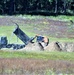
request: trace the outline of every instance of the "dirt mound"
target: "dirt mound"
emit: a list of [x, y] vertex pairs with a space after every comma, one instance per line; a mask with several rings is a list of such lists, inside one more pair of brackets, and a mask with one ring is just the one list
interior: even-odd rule
[[70, 42], [66, 42], [68, 43], [60, 43], [60, 45], [59, 45], [62, 50], [62, 51], [73, 52], [74, 52], [74, 43]]
[[39, 44], [37, 43], [32, 43], [34, 44], [30, 43], [27, 45], [26, 46], [24, 49], [24, 50], [33, 51], [42, 51], [43, 50]]
[[46, 48], [45, 46], [45, 51], [61, 51], [60, 46], [59, 47], [58, 42], [51, 42]]
[[63, 43], [59, 42], [53, 42], [49, 44], [45, 49], [47, 51], [59, 51], [70, 52], [74, 52], [74, 43], [70, 42], [61, 42]]
[[45, 47], [44, 46], [44, 50], [36, 41], [35, 43], [31, 44], [33, 43], [29, 43], [24, 49], [21, 50], [30, 51], [59, 51], [70, 52], [74, 52], [74, 43], [62, 42], [64, 43], [58, 42], [53, 42], [49, 43], [49, 45]]
[[28, 51], [26, 50], [31, 51], [61, 51], [61, 50], [58, 45], [57, 42], [53, 42], [48, 45], [49, 46], [44, 47], [44, 50], [36, 41], [35, 43], [31, 44], [33, 43], [29, 43], [23, 50]]

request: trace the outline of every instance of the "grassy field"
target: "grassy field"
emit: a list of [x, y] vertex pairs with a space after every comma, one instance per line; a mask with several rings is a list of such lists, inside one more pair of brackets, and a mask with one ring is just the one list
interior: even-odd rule
[[17, 75], [15, 74], [21, 75], [19, 74], [24, 75], [22, 74], [27, 75], [27, 74], [30, 75], [60, 75], [58, 74], [64, 75], [68, 75], [66, 74], [70, 75], [73, 75], [74, 73], [74, 53], [62, 52], [46, 52], [40, 51], [42, 52], [38, 51], [40, 52], [35, 51], [37, 52], [28, 52], [22, 51], [24, 52], [20, 51], [5, 51], [1, 50], [3, 51], [0, 50], [0, 74], [2, 75], [2, 74], [6, 75], [7, 74], [12, 75], [10, 74]]
[[49, 52], [37, 51], [35, 52], [31, 51], [33, 52], [29, 51], [31, 52], [27, 51], [29, 52], [25, 51], [9, 51], [11, 50], [7, 51], [2, 51], [1, 49], [0, 54], [0, 58], [27, 58], [38, 59], [51, 60], [65, 60], [74, 61], [74, 55], [73, 57], [74, 53], [62, 52]]

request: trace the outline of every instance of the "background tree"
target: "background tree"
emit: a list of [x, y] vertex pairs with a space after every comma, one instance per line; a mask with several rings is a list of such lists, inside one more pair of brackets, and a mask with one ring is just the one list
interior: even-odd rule
[[74, 14], [74, 0], [0, 0], [0, 14], [19, 14], [23, 13], [23, 14], [28, 13], [32, 12], [31, 13], [35, 12], [39, 14], [42, 13], [51, 14], [49, 13], [60, 14]]

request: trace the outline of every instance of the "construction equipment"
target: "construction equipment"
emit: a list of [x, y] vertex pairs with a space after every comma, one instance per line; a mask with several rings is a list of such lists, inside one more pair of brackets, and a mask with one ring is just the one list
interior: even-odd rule
[[28, 36], [20, 29], [18, 24], [14, 22], [13, 21], [11, 22], [15, 23], [16, 27], [14, 31], [13, 32], [17, 37], [18, 38], [25, 44], [8, 44], [8, 42], [7, 37], [0, 37], [0, 49], [3, 48], [7, 48], [20, 49], [26, 46], [29, 42], [32, 43], [34, 43], [31, 41], [35, 39], [33, 38], [31, 38]]

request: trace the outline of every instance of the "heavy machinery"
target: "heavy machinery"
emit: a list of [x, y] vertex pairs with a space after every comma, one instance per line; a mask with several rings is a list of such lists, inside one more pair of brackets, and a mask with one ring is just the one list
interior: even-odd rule
[[[25, 32], [24, 32], [20, 29], [18, 24], [14, 22], [12, 23], [15, 23], [16, 27], [14, 31], [13, 30], [13, 35], [14, 33], [17, 37], [18, 38], [25, 44], [14, 44], [16, 43], [12, 44], [9, 44], [7, 38], [8, 37], [3, 36], [5, 37], [0, 37], [0, 49], [3, 48], [7, 48], [20, 49], [24, 47], [30, 43], [35, 43], [33, 41], [37, 36], [36, 36], [32, 38], [31, 38], [27, 35], [26, 34]], [[40, 39], [39, 43], [37, 40], [37, 42], [41, 47], [43, 50], [45, 42], [43, 41], [39, 38]], [[40, 36], [38, 36], [38, 37], [39, 37]]]

